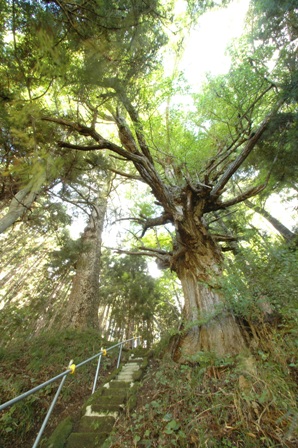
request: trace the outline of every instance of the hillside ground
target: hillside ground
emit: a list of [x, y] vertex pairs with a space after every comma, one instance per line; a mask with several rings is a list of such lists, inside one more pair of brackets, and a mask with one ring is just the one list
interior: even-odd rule
[[[281, 339], [281, 328], [276, 332], [272, 331], [270, 346], [274, 351], [257, 348], [251, 353], [234, 358], [218, 359], [211, 353], [199, 353], [197, 359], [184, 364], [175, 364], [169, 353], [169, 339], [163, 340], [148, 353], [149, 365], [140, 387], [136, 407], [123, 412], [117, 421], [112, 435], [104, 448], [163, 447], [195, 448], [200, 447], [241, 447], [245, 448], [278, 447], [294, 448], [298, 446], [298, 412], [297, 408], [298, 376], [297, 362], [293, 352], [296, 333], [287, 328]], [[80, 332], [65, 331], [60, 333], [45, 334], [38, 337], [11, 343], [0, 350], [1, 403], [41, 383], [65, 370], [71, 358], [77, 364], [108, 346], [95, 331]], [[31, 447], [58, 386], [57, 382], [0, 413], [0, 448]], [[90, 396], [97, 362], [92, 361], [68, 377], [40, 444], [41, 448], [53, 430], [62, 419], [69, 415], [75, 419], [79, 415], [83, 402]], [[116, 367], [118, 349], [110, 351], [103, 360], [98, 384], [104, 384], [106, 376]], [[123, 362], [128, 356], [125, 350]]]

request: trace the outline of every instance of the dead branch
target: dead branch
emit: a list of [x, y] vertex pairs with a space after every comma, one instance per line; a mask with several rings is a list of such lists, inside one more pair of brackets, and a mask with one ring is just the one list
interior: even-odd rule
[[212, 238], [217, 241], [238, 241], [238, 238], [230, 235], [216, 234], [211, 234]]
[[218, 202], [214, 208], [214, 210], [224, 209], [244, 201], [251, 197], [256, 195], [265, 189], [267, 185], [266, 181], [264, 184], [257, 186], [252, 187], [248, 189], [236, 197], [224, 202]]
[[[148, 229], [151, 228], [165, 224], [173, 221], [173, 218], [171, 214], [166, 212], [161, 215], [161, 216], [153, 218], [150, 218], [146, 219], [143, 225], [143, 231], [141, 235], [141, 239], [143, 237]], [[142, 215], [141, 218], [143, 218]]]
[[119, 170], [114, 169], [111, 167], [109, 167], [109, 171], [110, 171], [122, 177], [126, 177], [126, 178], [143, 182], [145, 181], [139, 176], [127, 173], [124, 172]]
[[136, 255], [141, 256], [139, 255], [153, 257], [168, 256], [172, 256], [172, 252], [169, 252], [158, 249], [148, 248], [144, 247], [140, 247], [139, 250], [134, 251], [130, 250], [120, 249], [104, 246], [105, 248], [117, 253], [121, 253], [129, 255]]
[[91, 127], [86, 126], [82, 124], [69, 121], [64, 119], [52, 117], [44, 117], [43, 120], [52, 122], [68, 127], [74, 131], [86, 137], [90, 137], [98, 143], [97, 145], [78, 145], [60, 141], [59, 146], [61, 147], [80, 150], [84, 151], [95, 150], [107, 149], [125, 158], [126, 159], [135, 163], [142, 163], [143, 156], [133, 153], [132, 153], [112, 142], [103, 138], [96, 130]]

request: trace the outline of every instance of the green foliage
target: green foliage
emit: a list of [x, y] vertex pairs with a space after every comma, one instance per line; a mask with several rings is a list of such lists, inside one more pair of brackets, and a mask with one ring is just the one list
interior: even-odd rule
[[[297, 157], [297, 114], [292, 112], [278, 114], [269, 126], [258, 146], [258, 151], [252, 155], [249, 159], [250, 166], [256, 169], [260, 166], [260, 156], [262, 159], [262, 167], [271, 172], [271, 176], [269, 182], [268, 192], [264, 193], [268, 195], [274, 188], [275, 192], [281, 191], [287, 188], [295, 187], [297, 178], [295, 168], [298, 162]], [[277, 160], [273, 163], [273, 153]]]
[[[72, 109], [77, 106], [75, 101], [83, 99], [89, 103], [92, 95], [97, 99], [102, 92], [106, 95], [111, 85], [122, 87], [120, 80], [127, 82], [132, 78], [136, 79], [142, 74], [149, 74], [156, 60], [158, 50], [166, 41], [160, 17], [165, 21], [169, 11], [169, 5], [151, 2], [150, 6], [133, 2], [112, 3], [92, 1], [88, 3], [88, 7], [81, 1], [75, 6], [68, 2], [29, 2], [20, 0], [12, 3], [11, 7], [3, 6], [2, 27], [3, 31], [0, 48], [1, 65], [0, 100], [1, 131], [0, 136], [0, 174], [1, 195], [0, 200], [5, 200], [5, 205], [21, 187], [26, 186], [32, 191], [45, 193], [51, 187], [61, 181], [66, 185], [75, 179], [84, 170], [89, 168], [84, 163], [82, 154], [64, 153], [56, 149], [56, 142], [65, 136], [65, 132], [42, 119], [48, 113], [54, 115], [61, 111], [64, 116], [68, 115], [77, 118], [77, 113]], [[83, 116], [91, 112], [85, 109]], [[87, 156], [89, 163], [93, 156]]]
[[217, 152], [232, 146], [234, 141], [236, 141], [240, 138], [248, 139], [253, 130], [253, 126], [257, 126], [264, 112], [264, 106], [268, 107], [271, 101], [270, 96], [266, 95], [266, 105], [258, 100], [260, 93], [265, 90], [266, 84], [263, 79], [254, 75], [252, 68], [249, 63], [236, 61], [228, 75], [221, 75], [212, 78], [208, 76], [208, 82], [206, 83], [202, 92], [194, 96], [197, 112], [192, 115], [193, 122], [197, 126], [199, 145], [203, 147], [207, 146], [205, 158], [215, 156]]
[[64, 232], [61, 237], [60, 242], [61, 246], [58, 250], [54, 250], [48, 265], [50, 270], [52, 270], [52, 280], [58, 275], [62, 273], [69, 268], [75, 271], [75, 268], [78, 258], [82, 252], [83, 246], [83, 241], [80, 239], [75, 240], [71, 239], [68, 233]]
[[177, 318], [178, 312], [173, 299], [171, 288], [165, 288], [159, 280], [155, 279], [148, 274], [146, 262], [144, 258], [127, 256], [111, 257], [108, 253], [104, 253], [102, 259], [102, 270], [100, 282], [100, 292], [103, 306], [109, 307], [110, 311], [109, 322], [110, 322], [109, 335], [120, 337], [120, 334], [127, 334], [131, 335], [134, 332], [145, 340], [148, 348], [156, 336], [168, 330], [173, 324]]
[[187, 0], [187, 4], [188, 12], [190, 16], [193, 20], [196, 19], [197, 21], [198, 16], [207, 11], [213, 8], [223, 7], [229, 4], [230, 0], [203, 0], [199, 1], [195, 0]]
[[297, 323], [297, 305], [296, 300], [298, 289], [297, 278], [293, 273], [298, 266], [297, 252], [294, 248], [283, 245], [278, 245], [272, 246], [266, 245], [264, 246], [255, 241], [254, 245], [243, 249], [228, 266], [227, 271], [228, 274], [224, 288], [227, 296], [235, 313], [249, 320], [261, 320], [268, 318], [281, 314], [288, 321], [293, 319], [293, 323]]
[[254, 0], [253, 3], [254, 10], [256, 14], [258, 22], [258, 27], [256, 28], [256, 32], [260, 38], [266, 42], [273, 40], [280, 40], [283, 44], [294, 39], [297, 34], [297, 12], [295, 0], [287, 0], [280, 2], [277, 0]]

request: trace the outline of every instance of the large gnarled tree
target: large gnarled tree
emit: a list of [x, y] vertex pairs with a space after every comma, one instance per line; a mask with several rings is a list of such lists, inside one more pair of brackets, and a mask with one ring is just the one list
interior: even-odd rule
[[[171, 155], [171, 147], [166, 155], [162, 151], [151, 149], [138, 112], [119, 85], [114, 89], [130, 121], [130, 125], [119, 111], [115, 110], [113, 117], [119, 133], [119, 144], [102, 136], [94, 126], [66, 120], [62, 118], [45, 118], [68, 128], [86, 138], [86, 144], [77, 144], [67, 141], [59, 142], [60, 146], [68, 149], [86, 151], [108, 150], [119, 157], [132, 163], [139, 174], [141, 180], [149, 186], [161, 212], [158, 216], [148, 218], [143, 223], [143, 234], [150, 228], [168, 223], [172, 224], [175, 230], [171, 251], [149, 248], [147, 253], [156, 256], [164, 267], [168, 267], [175, 271], [181, 282], [185, 299], [184, 331], [180, 341], [180, 350], [183, 357], [190, 355], [202, 350], [212, 351], [220, 355], [235, 354], [240, 352], [245, 346], [238, 324], [225, 305], [220, 286], [222, 270], [222, 253], [219, 241], [233, 238], [225, 235], [212, 234], [207, 226], [205, 216], [216, 211], [225, 209], [248, 199], [265, 188], [266, 182], [250, 186], [247, 190], [235, 197], [225, 197], [225, 192], [233, 175], [241, 166], [255, 147], [272, 119], [285, 102], [284, 98], [271, 95], [267, 110], [263, 110], [263, 117], [251, 133], [250, 122], [243, 128], [243, 117], [239, 117], [239, 126], [235, 126], [235, 132], [229, 144], [218, 147], [213, 157], [208, 159], [201, 174], [194, 172], [191, 177], [186, 162], [183, 167], [172, 157], [170, 171], [168, 166]], [[251, 111], [265, 95], [272, 90], [272, 86], [268, 86], [257, 95], [251, 105]]]

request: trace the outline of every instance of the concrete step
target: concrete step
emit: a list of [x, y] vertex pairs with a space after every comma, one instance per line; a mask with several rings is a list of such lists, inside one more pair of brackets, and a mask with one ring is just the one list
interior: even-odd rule
[[132, 369], [124, 369], [119, 373], [120, 375], [123, 374], [130, 374], [132, 375], [140, 369], [138, 368], [134, 369], [136, 368]]
[[140, 366], [138, 363], [134, 362], [131, 362], [125, 365], [117, 376], [117, 380], [119, 381], [123, 381], [127, 383], [133, 382], [135, 373], [140, 370]]
[[113, 380], [108, 383], [106, 383], [103, 387], [107, 389], [129, 389], [130, 385], [125, 381]]
[[121, 372], [117, 377], [118, 380], [121, 381], [126, 381], [128, 377], [129, 378], [132, 380], [133, 380], [134, 374], [133, 376], [134, 371], [133, 373], [129, 372]]
[[116, 403], [122, 402], [126, 399], [128, 391], [128, 390], [127, 386], [126, 388], [113, 388], [105, 389], [101, 393], [92, 395], [88, 400], [88, 404], [100, 404], [105, 401], [114, 402], [118, 402]]
[[142, 357], [130, 357], [128, 361], [128, 363], [133, 362], [135, 362], [142, 363], [143, 359]]
[[[66, 443], [65, 448], [100, 448], [111, 432], [119, 413], [123, 410], [127, 401], [128, 393], [129, 389], [134, 385], [134, 379], [141, 375], [140, 367], [143, 362], [143, 358], [131, 358], [126, 365], [124, 365], [116, 377], [93, 394], [84, 405], [83, 410], [84, 414], [75, 428], [76, 432], [72, 432], [69, 436]], [[70, 428], [68, 434], [71, 432], [72, 428]]]
[[101, 416], [86, 416], [86, 415], [82, 417], [79, 424], [78, 431], [79, 433], [88, 432], [110, 432], [112, 429], [114, 425], [115, 421], [115, 416], [105, 415], [102, 412]]
[[120, 373], [120, 374], [123, 373], [129, 373], [133, 374], [135, 372], [139, 370], [139, 367], [131, 367], [133, 368], [129, 368], [123, 369]]
[[101, 413], [110, 413], [108, 414], [120, 412], [120, 410], [124, 408], [124, 402], [118, 403], [113, 403], [106, 402], [96, 405], [92, 405], [92, 412], [100, 414]]
[[100, 401], [102, 397], [109, 397], [110, 400], [113, 400], [115, 396], [120, 397], [121, 397], [122, 400], [125, 400], [127, 396], [128, 390], [128, 388], [126, 387], [124, 388], [111, 388], [105, 389], [100, 397], [95, 401], [93, 402], [98, 402], [100, 405]]
[[121, 375], [123, 373], [130, 373], [132, 375], [136, 372], [138, 372], [140, 370], [139, 367], [136, 369], [126, 369], [120, 370], [122, 371], [118, 374]]
[[129, 361], [131, 362], [128, 362], [121, 368], [126, 369], [134, 368], [139, 369], [142, 363], [133, 361]]
[[133, 361], [129, 361], [126, 365], [123, 366], [123, 369], [130, 368], [139, 368], [141, 363]]
[[72, 433], [69, 437], [66, 446], [66, 448], [100, 448], [103, 443], [109, 435], [111, 433], [108, 431], [107, 431], [100, 433], [88, 432], [78, 433], [80, 432], [74, 433]]

